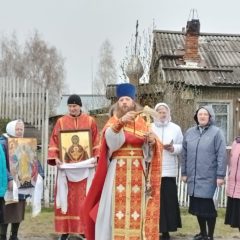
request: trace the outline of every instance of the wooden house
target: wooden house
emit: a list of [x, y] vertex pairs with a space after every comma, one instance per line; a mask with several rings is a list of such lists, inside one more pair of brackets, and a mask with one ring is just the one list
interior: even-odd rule
[[[193, 117], [197, 108], [202, 105], [211, 105], [215, 111], [216, 117], [216, 124], [223, 130], [227, 143], [230, 144], [235, 136], [240, 135], [240, 35], [236, 34], [210, 33], [200, 33], [200, 21], [197, 19], [193, 19], [187, 22], [187, 26], [181, 31], [154, 30], [153, 35], [152, 57], [151, 59], [149, 83], [141, 84], [136, 84], [138, 89], [138, 100], [143, 106], [146, 105], [153, 107], [159, 102], [165, 102], [170, 106], [173, 121], [180, 125], [184, 131], [194, 124]], [[116, 85], [107, 85], [106, 96], [114, 102]]]
[[153, 43], [149, 85], [161, 85], [161, 92], [155, 92], [159, 98], [158, 101], [163, 101], [169, 104], [172, 110], [172, 117], [184, 130], [189, 127], [193, 122], [192, 118], [196, 109], [202, 105], [212, 105], [216, 115], [216, 124], [223, 130], [228, 144], [230, 144], [235, 136], [240, 135], [240, 35], [233, 34], [205, 33], [200, 33], [200, 21], [197, 19], [193, 19], [187, 22], [186, 30], [180, 31], [167, 31], [155, 30], [153, 34]]

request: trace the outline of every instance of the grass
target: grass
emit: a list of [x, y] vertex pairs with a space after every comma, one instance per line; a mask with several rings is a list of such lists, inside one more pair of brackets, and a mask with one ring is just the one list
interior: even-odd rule
[[[181, 208], [182, 228], [177, 231], [177, 232], [172, 235], [177, 236], [192, 236], [198, 233], [199, 233], [199, 229], [196, 217], [188, 213], [188, 209], [186, 208]], [[224, 222], [226, 208], [219, 208], [218, 210], [218, 214], [216, 226], [215, 231], [215, 237], [220, 237], [224, 239], [228, 237], [239, 237], [240, 235], [239, 231], [235, 228], [231, 228], [229, 225], [225, 225]]]
[[[42, 209], [41, 213], [38, 217], [32, 218], [31, 215], [31, 210], [27, 207], [25, 218], [23, 222], [20, 227], [20, 235], [27, 239], [30, 239], [30, 236], [38, 237], [42, 237], [46, 239], [53, 239], [57, 236], [54, 231], [54, 217], [53, 208], [48, 208]], [[181, 208], [181, 212], [182, 222], [183, 227], [176, 232], [171, 235], [184, 239], [184, 236], [192, 236], [199, 232], [199, 230], [196, 217], [189, 214], [187, 208]], [[215, 237], [221, 237], [221, 239], [227, 239], [229, 237], [240, 239], [240, 234], [238, 229], [234, 229], [227, 225], [224, 225], [225, 209], [221, 207], [218, 211], [218, 215], [215, 233]]]
[[42, 237], [46, 239], [51, 239], [56, 235], [54, 231], [54, 216], [53, 209], [51, 208], [46, 208], [42, 209], [42, 211], [38, 216], [33, 218], [31, 215], [31, 210], [32, 209], [28, 208], [26, 210], [25, 219], [20, 226], [20, 235], [24, 236], [25, 239], [30, 239], [31, 236], [38, 237]]

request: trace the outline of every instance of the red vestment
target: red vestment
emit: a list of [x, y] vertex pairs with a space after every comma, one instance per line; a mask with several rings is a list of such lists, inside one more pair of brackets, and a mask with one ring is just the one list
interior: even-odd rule
[[[142, 148], [145, 139], [144, 134], [148, 131], [148, 127], [145, 121], [139, 116], [133, 124], [128, 124], [124, 126], [125, 142], [120, 149], [114, 152], [110, 158], [117, 162], [114, 182], [112, 202], [113, 200], [112, 215], [112, 233], [111, 235], [113, 239], [129, 239], [140, 240], [144, 236], [149, 240], [154, 240], [159, 238], [159, 225], [160, 203], [161, 168], [161, 160], [162, 146], [158, 141], [153, 149], [153, 155], [149, 170], [149, 180], [152, 189], [151, 196], [146, 202], [144, 193], [146, 184], [145, 179], [144, 166], [142, 166], [143, 153]], [[95, 240], [95, 228], [94, 215], [97, 214], [97, 205], [99, 201], [104, 183], [107, 173], [107, 150], [106, 140], [104, 136], [105, 131], [103, 131], [103, 137], [101, 143], [99, 160], [97, 170], [91, 187], [88, 193], [84, 206], [84, 220], [86, 224], [86, 230], [85, 234], [88, 240]], [[105, 126], [104, 130], [108, 127], [117, 123], [118, 120], [113, 116]]]
[[[61, 213], [61, 209], [56, 209], [56, 201], [55, 204], [55, 231], [58, 233], [73, 233], [80, 234], [84, 233], [84, 226], [81, 215], [81, 207], [84, 200], [86, 196], [86, 179], [79, 182], [72, 182], [68, 181], [68, 209], [66, 214]], [[48, 157], [48, 163], [51, 165], [55, 165], [55, 160], [56, 158], [60, 159], [60, 154], [59, 150], [60, 142], [60, 130], [73, 130], [90, 129], [91, 133], [92, 143], [93, 149], [92, 156], [98, 156], [98, 149], [99, 135], [96, 122], [92, 117], [86, 114], [82, 113], [77, 117], [66, 115], [58, 119], [54, 128], [50, 139]], [[57, 186], [54, 187], [57, 188]]]

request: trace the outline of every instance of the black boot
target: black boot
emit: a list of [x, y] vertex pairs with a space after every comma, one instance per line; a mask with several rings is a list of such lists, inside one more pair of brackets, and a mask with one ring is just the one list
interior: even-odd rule
[[203, 240], [208, 239], [207, 236], [200, 233], [198, 234], [196, 234], [193, 238], [193, 240]]
[[159, 239], [164, 240], [170, 240], [170, 237], [169, 232], [163, 232], [161, 238]]
[[0, 240], [6, 240], [6, 235], [1, 234], [0, 236]]
[[60, 240], [67, 240], [69, 235], [70, 234], [63, 234], [57, 239]]
[[9, 224], [0, 224], [0, 240], [6, 240], [7, 231], [8, 225]]
[[17, 236], [15, 236], [11, 235], [9, 239], [10, 240], [19, 240]]
[[85, 235], [83, 234], [79, 234], [80, 239], [83, 240], [85, 239]]
[[21, 223], [12, 223], [11, 226], [11, 234], [9, 240], [19, 240], [18, 237], [18, 231], [20, 224]]

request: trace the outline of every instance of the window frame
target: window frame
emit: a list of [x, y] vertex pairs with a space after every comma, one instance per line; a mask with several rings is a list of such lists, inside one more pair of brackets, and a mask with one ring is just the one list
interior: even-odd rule
[[[225, 100], [207, 99], [198, 99], [196, 102], [197, 109], [198, 109], [202, 103], [206, 103], [211, 106], [214, 105], [226, 105], [227, 107], [227, 127], [226, 132], [227, 130], [226, 137], [227, 135], [226, 144], [229, 145], [230, 145], [233, 138], [233, 100]], [[216, 113], [215, 111], [215, 115], [218, 115]], [[222, 131], [224, 130], [221, 127]], [[224, 114], [223, 116], [225, 116]]]

